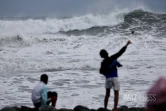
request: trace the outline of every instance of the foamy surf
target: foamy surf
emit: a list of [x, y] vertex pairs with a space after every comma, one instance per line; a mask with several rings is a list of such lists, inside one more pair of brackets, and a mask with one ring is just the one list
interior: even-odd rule
[[[164, 26], [165, 22], [164, 15], [158, 14], [152, 14], [148, 12], [138, 10], [125, 15], [129, 18], [118, 19], [114, 16], [108, 14], [95, 16], [93, 15], [88, 15], [80, 17], [76, 17], [67, 19], [58, 19], [34, 20], [32, 19], [11, 21], [13, 20], [0, 20], [0, 56], [0, 83], [1, 93], [0, 101], [1, 99], [0, 106], [1, 108], [7, 105], [24, 105], [33, 106], [30, 98], [31, 94], [31, 90], [38, 81], [41, 74], [45, 73], [49, 75], [49, 82], [48, 86], [49, 90], [54, 90], [58, 92], [59, 98], [57, 104], [57, 108], [72, 108], [79, 104], [87, 106], [90, 108], [95, 108], [103, 105], [103, 101], [105, 92], [104, 86], [105, 78], [99, 74], [98, 70], [100, 66], [101, 59], [99, 55], [99, 51], [104, 48], [111, 54], [109, 55], [116, 53], [125, 44], [127, 40], [131, 40], [133, 44], [128, 48], [126, 52], [119, 60], [122, 63], [123, 67], [119, 69], [119, 76], [121, 83], [120, 100], [118, 105], [139, 106], [144, 106], [146, 101], [130, 101], [123, 99], [124, 95], [131, 94], [138, 92], [142, 95], [146, 93], [147, 89], [154, 83], [157, 78], [165, 73], [166, 59], [165, 55], [166, 51], [165, 45], [166, 43], [166, 39], [164, 35]], [[145, 20], [140, 19], [149, 13], [148, 17], [155, 16], [153, 21], [148, 22]], [[109, 104], [110, 109], [113, 105], [113, 94], [112, 92]], [[77, 30], [80, 35], [75, 35], [75, 32], [66, 33], [73, 30]], [[130, 30], [136, 30], [135, 34], [130, 34]], [[138, 17], [136, 21], [135, 17], [138, 13], [142, 15]], [[92, 34], [96, 30], [96, 35]], [[63, 31], [63, 34], [58, 32]]]

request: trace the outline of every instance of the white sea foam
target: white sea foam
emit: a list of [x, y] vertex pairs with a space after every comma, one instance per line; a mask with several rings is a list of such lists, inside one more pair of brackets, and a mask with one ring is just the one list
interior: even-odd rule
[[24, 35], [36, 35], [46, 33], [56, 33], [60, 31], [67, 31], [77, 29], [82, 30], [80, 29], [85, 29], [90, 28], [94, 26], [112, 26], [117, 24], [124, 21], [123, 20], [122, 12], [114, 12], [114, 13], [99, 15], [95, 15], [89, 14], [84, 16], [69, 18], [64, 19], [48, 18], [44, 20], [40, 19], [34, 20], [35, 19], [21, 20], [14, 20], [16, 21], [8, 20], [0, 20], [0, 32], [1, 37], [5, 36]]
[[[0, 21], [0, 36], [1, 40], [0, 55], [0, 89], [1, 87], [0, 96], [0, 108], [1, 108], [7, 105], [25, 105], [32, 106], [32, 103], [30, 99], [31, 90], [38, 81], [41, 74], [45, 73], [49, 75], [49, 81], [48, 86], [49, 90], [56, 90], [58, 93], [58, 97], [57, 108], [72, 108], [79, 104], [87, 106], [90, 108], [95, 108], [102, 107], [105, 91], [104, 86], [105, 78], [99, 74], [98, 70], [100, 66], [101, 59], [99, 55], [99, 51], [104, 48], [109, 51], [110, 55], [115, 53], [130, 39], [134, 43], [130, 45], [124, 55], [119, 60], [123, 66], [123, 67], [119, 69], [119, 76], [121, 83], [120, 100], [118, 105], [139, 106], [144, 106], [145, 102], [127, 101], [123, 100], [123, 95], [137, 93], [146, 93], [147, 89], [152, 85], [159, 76], [164, 75], [166, 71], [165, 66], [166, 68], [166, 50], [165, 46], [166, 42], [166, 38], [157, 38], [152, 30], [151, 35], [143, 32], [136, 32], [139, 34], [133, 35], [127, 35], [123, 33], [116, 34], [112, 33], [102, 36], [90, 36], [86, 35], [76, 36], [71, 36], [56, 34], [44, 34], [44, 32], [57, 32], [60, 30], [82, 29], [98, 25], [112, 25], [113, 21], [108, 21], [109, 15], [105, 16], [102, 19], [101, 16], [94, 19], [94, 16], [88, 14], [88, 21], [84, 15], [84, 17], [60, 20], [52, 19], [42, 20], [10, 21]], [[113, 94], [112, 92], [109, 104], [110, 109], [113, 105]], [[19, 37], [16, 37], [18, 33]]]

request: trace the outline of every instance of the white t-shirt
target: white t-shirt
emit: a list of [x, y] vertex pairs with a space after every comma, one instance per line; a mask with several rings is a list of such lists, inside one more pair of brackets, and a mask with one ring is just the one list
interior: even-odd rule
[[46, 86], [44, 82], [40, 81], [34, 88], [32, 91], [32, 93], [31, 97], [32, 101], [34, 104], [37, 103], [41, 102], [41, 105], [46, 105], [47, 99], [47, 90]]

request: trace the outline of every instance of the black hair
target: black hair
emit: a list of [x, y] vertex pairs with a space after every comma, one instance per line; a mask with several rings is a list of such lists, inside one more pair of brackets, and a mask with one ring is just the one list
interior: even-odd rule
[[40, 78], [40, 81], [42, 81], [46, 83], [48, 81], [48, 77], [47, 74], [42, 74]]
[[57, 93], [55, 92], [48, 91], [47, 95], [49, 99], [50, 98], [53, 96], [56, 96], [57, 98]]
[[109, 57], [108, 56], [108, 52], [104, 49], [103, 48], [100, 52], [100, 56], [103, 58]]

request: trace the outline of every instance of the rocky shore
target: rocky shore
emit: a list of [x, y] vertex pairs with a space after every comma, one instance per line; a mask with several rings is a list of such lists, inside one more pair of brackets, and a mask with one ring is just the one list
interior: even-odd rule
[[[94, 109], [90, 109], [84, 106], [79, 105], [77, 106], [73, 109], [67, 109], [63, 108], [59, 109], [55, 109], [54, 107], [50, 106], [46, 106], [39, 109], [39, 111], [112, 111], [110, 110], [106, 110], [103, 108]], [[36, 111], [35, 109], [28, 107], [24, 106], [18, 107], [14, 106], [16, 107], [6, 107], [0, 110], [1, 111]], [[118, 111], [146, 111], [146, 108], [142, 107], [132, 107], [130, 108], [126, 106], [122, 106], [118, 108]]]

